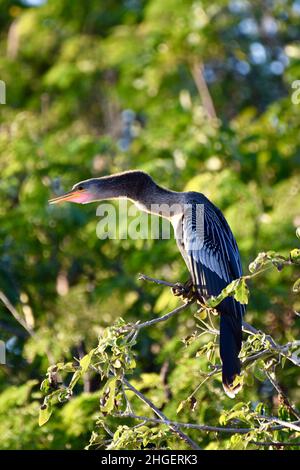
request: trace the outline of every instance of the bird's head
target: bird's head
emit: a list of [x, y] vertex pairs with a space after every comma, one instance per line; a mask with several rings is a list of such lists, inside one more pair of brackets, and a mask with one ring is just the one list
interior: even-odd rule
[[100, 201], [106, 199], [115, 199], [121, 197], [128, 197], [134, 200], [138, 200], [142, 191], [151, 186], [153, 187], [154, 183], [149, 175], [139, 170], [133, 170], [107, 176], [85, 180], [78, 183], [73, 186], [72, 190], [63, 195], [50, 200], [49, 204], [55, 204], [67, 201], [83, 204], [96, 201]]
[[57, 204], [63, 202], [72, 202], [81, 204], [85, 204], [96, 201], [103, 198], [100, 197], [101, 189], [101, 185], [97, 179], [89, 179], [91, 180], [86, 180], [78, 183], [74, 185], [72, 189], [68, 192], [58, 197], [49, 200], [49, 204]]

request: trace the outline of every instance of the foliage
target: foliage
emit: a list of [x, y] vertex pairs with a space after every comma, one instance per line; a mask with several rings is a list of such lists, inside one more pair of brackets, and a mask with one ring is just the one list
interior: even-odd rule
[[[105, 329], [99, 340], [98, 346], [85, 355], [77, 364], [59, 364], [50, 367], [41, 388], [46, 395], [40, 410], [39, 425], [44, 425], [49, 419], [52, 413], [53, 405], [70, 399], [75, 385], [90, 370], [100, 375], [103, 385], [100, 402], [99, 415], [88, 448], [93, 447], [108, 449], [143, 449], [152, 444], [159, 448], [170, 448], [170, 431], [176, 432], [167, 417], [161, 415], [157, 406], [142, 394], [140, 384], [136, 390], [126, 379], [126, 374], [132, 374], [136, 366], [133, 347], [136, 345], [138, 332], [143, 328], [151, 326], [155, 322], [166, 321], [169, 317], [164, 316], [141, 324], [126, 325], [123, 319], [118, 320], [116, 324]], [[289, 400], [276, 381], [275, 369], [279, 366], [284, 367], [287, 359], [300, 368], [299, 341], [290, 342], [286, 345], [279, 345], [269, 336], [244, 323], [244, 329], [249, 335], [243, 343], [241, 358], [244, 371], [242, 376], [236, 378], [236, 384], [245, 382], [245, 388], [253, 385], [253, 375], [259, 382], [265, 382], [268, 377], [281, 396], [282, 404], [278, 411], [278, 417], [270, 415], [263, 402], [254, 405], [251, 401], [237, 403], [231, 409], [222, 411], [217, 421], [224, 427], [218, 429], [212, 425], [210, 431], [232, 433], [230, 448], [237, 449], [244, 449], [257, 441], [276, 443], [276, 436], [281, 433], [281, 444], [291, 447], [300, 430], [298, 423], [290, 422], [294, 416], [299, 420], [300, 414]], [[199, 320], [196, 331], [183, 341], [188, 349], [196, 342], [198, 349], [193, 349], [192, 357], [196, 358], [204, 356], [211, 371], [199, 370], [203, 378], [190, 395], [178, 404], [177, 415], [182, 414], [188, 408], [194, 414], [199, 405], [197, 399], [201, 387], [220, 372], [220, 366], [215, 364], [214, 359], [218, 344], [216, 340], [219, 333], [215, 326], [213, 318], [217, 313], [213, 308], [225, 298], [232, 294], [241, 303], [247, 304], [249, 292], [245, 280], [264, 272], [266, 264], [272, 265], [281, 270], [284, 265], [299, 264], [299, 259], [294, 253], [300, 250], [294, 249], [287, 258], [274, 252], [260, 253], [254, 262], [250, 265], [252, 273], [229, 284], [218, 297], [209, 299], [207, 304], [201, 304], [194, 316]], [[142, 422], [131, 426], [115, 423], [116, 429], [111, 428], [110, 417], [131, 418]], [[140, 399], [146, 407], [144, 412], [141, 416], [135, 412], [135, 397]], [[68, 387], [57, 375], [72, 373]], [[177, 394], [171, 380], [168, 384], [173, 401], [177, 402]], [[153, 410], [161, 420], [154, 420], [150, 427]], [[203, 335], [213, 335], [213, 341], [202, 340]], [[133, 397], [128, 397], [129, 391], [133, 392]], [[146, 387], [153, 388], [153, 381]], [[230, 427], [230, 423], [235, 423], [235, 428]], [[176, 423], [179, 428], [185, 425]], [[191, 304], [188, 300], [186, 307]], [[162, 427], [156, 425], [160, 422]]]
[[[251, 434], [216, 433], [194, 428], [179, 428], [201, 447], [206, 449], [269, 448], [253, 442], [280, 442], [295, 441], [299, 431], [289, 428], [269, 430], [280, 423], [268, 422], [267, 416], [290, 423], [296, 418], [287, 404], [300, 408], [298, 374], [293, 346], [299, 337], [299, 247], [295, 242], [295, 230], [300, 226], [299, 143], [299, 107], [293, 99], [293, 82], [299, 79], [299, 1], [249, 2], [222, 0], [120, 0], [75, 2], [71, 0], [48, 0], [33, 8], [27, 0], [0, 0], [0, 79], [6, 83], [6, 105], [0, 105], [0, 188], [1, 202], [0, 291], [10, 303], [0, 305], [1, 340], [7, 343], [7, 364], [0, 368], [0, 449], [83, 449], [90, 442], [90, 447], [129, 448], [157, 447], [186, 448], [190, 445], [169, 425], [153, 421], [155, 414], [124, 382], [124, 378], [169, 420], [205, 426], [256, 427]], [[171, 282], [186, 281], [186, 269], [173, 240], [98, 240], [96, 234], [95, 206], [48, 206], [47, 199], [68, 189], [79, 180], [134, 168], [147, 170], [157, 182], [178, 191], [189, 190], [201, 191], [222, 209], [238, 241], [245, 272], [251, 261], [250, 272], [221, 295], [234, 295], [245, 302], [250, 289], [246, 320], [258, 333], [245, 332], [242, 359], [245, 363], [244, 387], [234, 402], [224, 395], [221, 385], [217, 350], [218, 318], [212, 314], [216, 298], [202, 312], [193, 304], [165, 322], [129, 331], [129, 327], [163, 315], [179, 305], [172, 293], [158, 286], [148, 287], [136, 278], [140, 271]], [[135, 415], [147, 417], [145, 421], [118, 415], [128, 411], [125, 394]], [[46, 395], [44, 405], [38, 426], [39, 409]]]

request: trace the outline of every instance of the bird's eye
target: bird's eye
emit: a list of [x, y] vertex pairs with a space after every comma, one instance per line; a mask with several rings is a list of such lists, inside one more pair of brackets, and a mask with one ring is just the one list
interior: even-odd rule
[[83, 186], [79, 186], [77, 189], [79, 190], [77, 191], [82, 191], [84, 189]]

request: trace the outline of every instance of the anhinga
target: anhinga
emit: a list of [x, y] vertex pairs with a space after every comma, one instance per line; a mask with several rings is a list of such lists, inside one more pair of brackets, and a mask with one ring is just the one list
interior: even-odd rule
[[[139, 209], [168, 218], [173, 225], [176, 241], [190, 273], [193, 286], [201, 297], [217, 296], [230, 282], [242, 275], [240, 256], [235, 239], [228, 224], [220, 210], [209, 201], [203, 194], [196, 192], [175, 192], [158, 186], [149, 175], [144, 172], [135, 170], [98, 178], [89, 179], [75, 184], [70, 192], [49, 201], [52, 204], [66, 201], [84, 204], [107, 199], [127, 198], [135, 203]], [[242, 339], [242, 317], [246, 308], [232, 297], [227, 297], [217, 307], [220, 317], [220, 354], [222, 362], [222, 377], [224, 389], [228, 396], [234, 397], [241, 387], [235, 380], [236, 376], [240, 374], [240, 362], [238, 356], [241, 349]], [[194, 222], [197, 207], [203, 207], [202, 228]], [[177, 207], [171, 216], [167, 207]]]

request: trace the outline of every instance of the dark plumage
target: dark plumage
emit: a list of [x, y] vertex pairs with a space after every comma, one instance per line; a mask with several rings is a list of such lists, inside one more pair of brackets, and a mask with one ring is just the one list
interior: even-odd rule
[[[221, 211], [208, 200], [203, 194], [195, 192], [175, 192], [158, 186], [149, 175], [141, 171], [136, 170], [99, 178], [90, 179], [76, 184], [70, 192], [51, 201], [51, 203], [66, 201], [85, 203], [107, 199], [126, 197], [133, 201], [142, 210], [166, 217], [173, 223], [177, 244], [191, 275], [192, 281], [200, 296], [204, 298], [218, 295], [225, 286], [242, 275], [242, 270], [238, 248], [232, 232]], [[220, 353], [223, 365], [222, 372], [223, 385], [227, 394], [232, 397], [239, 391], [240, 386], [234, 387], [233, 383], [236, 376], [240, 374], [240, 362], [238, 356], [241, 348], [242, 338], [242, 317], [246, 308], [230, 296], [223, 300], [217, 307], [220, 317]], [[171, 213], [167, 208], [171, 206]]]
[[[185, 218], [184, 213], [181, 220], [183, 230], [187, 235], [179, 246], [192, 277], [193, 283], [197, 288], [199, 294], [205, 298], [216, 296], [232, 281], [242, 276], [242, 270], [238, 248], [234, 237], [228, 224], [220, 210], [215, 206], [201, 193], [185, 193], [187, 203], [195, 207], [201, 203], [204, 207], [203, 221], [204, 225], [204, 231], [201, 242], [197, 244], [197, 231], [190, 218]], [[240, 362], [238, 356], [241, 349], [242, 339], [242, 318], [246, 308], [230, 296], [221, 302], [217, 307], [220, 317], [220, 353], [223, 365], [222, 372], [222, 377], [224, 388], [229, 396], [234, 395], [239, 390], [239, 386], [233, 391], [232, 386], [235, 376], [240, 374]]]

